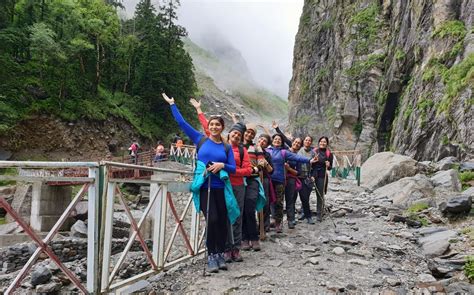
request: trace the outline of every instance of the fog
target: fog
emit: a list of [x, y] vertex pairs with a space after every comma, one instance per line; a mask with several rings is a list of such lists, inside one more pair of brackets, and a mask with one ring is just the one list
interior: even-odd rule
[[[254, 81], [286, 99], [288, 94], [288, 85], [291, 78], [294, 40], [296, 34], [303, 5], [303, 0], [181, 0], [181, 6], [178, 13], [179, 17], [179, 23], [187, 29], [190, 39], [205, 48], [209, 48], [213, 44], [206, 44], [206, 40], [212, 40], [208, 35], [217, 32], [226, 37], [231, 45], [241, 52]], [[127, 14], [131, 15], [138, 0], [123, 0], [127, 10]], [[159, 1], [151, 1], [155, 4]]]

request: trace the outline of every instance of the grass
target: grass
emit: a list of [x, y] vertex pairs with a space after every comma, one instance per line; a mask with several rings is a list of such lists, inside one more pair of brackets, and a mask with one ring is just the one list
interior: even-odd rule
[[395, 59], [401, 61], [399, 60], [403, 60], [405, 58], [406, 54], [402, 49], [397, 49], [395, 52]]
[[416, 221], [417, 221], [421, 223], [421, 225], [425, 227], [429, 225], [429, 223], [427, 219], [423, 217], [418, 216], [416, 213], [411, 213], [407, 216], [409, 220]]
[[474, 228], [472, 227], [467, 227], [463, 228], [460, 232], [462, 234], [467, 235], [470, 240], [473, 241], [474, 241]]
[[356, 33], [351, 34], [351, 38], [356, 39], [356, 54], [362, 54], [367, 53], [369, 48], [374, 42], [376, 38], [380, 23], [377, 17], [380, 10], [379, 5], [375, 1], [369, 5], [365, 8], [358, 11], [350, 18], [349, 23], [351, 25], [356, 29]]
[[429, 208], [429, 205], [426, 203], [414, 203], [416, 204], [412, 204], [408, 209], [407, 207], [407, 212], [410, 213], [415, 213], [420, 212], [424, 210]]
[[465, 172], [461, 172], [459, 175], [462, 186], [462, 190], [465, 190], [468, 189], [471, 185], [468, 183], [474, 180], [474, 172], [470, 171], [463, 171]]
[[470, 255], [471, 256], [467, 256], [465, 265], [463, 266], [465, 276], [469, 279], [470, 283], [473, 283], [474, 281], [474, 256]]
[[347, 75], [348, 75], [356, 79], [359, 79], [363, 77], [368, 71], [377, 66], [381, 66], [385, 58], [385, 54], [372, 54], [367, 57], [367, 59], [360, 61], [356, 61], [350, 68], [345, 71]]
[[0, 225], [6, 224], [7, 223], [6, 218], [7, 217], [0, 217]]

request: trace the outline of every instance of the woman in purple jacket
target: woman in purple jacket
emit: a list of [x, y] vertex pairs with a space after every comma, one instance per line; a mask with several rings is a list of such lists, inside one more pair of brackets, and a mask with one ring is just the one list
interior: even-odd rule
[[312, 163], [316, 162], [316, 159], [311, 159], [306, 157], [300, 156], [287, 150], [282, 149], [283, 139], [280, 134], [276, 134], [272, 136], [272, 146], [267, 149], [270, 154], [272, 158], [273, 166], [273, 173], [271, 176], [272, 183], [275, 189], [276, 194], [275, 213], [275, 227], [278, 234], [282, 232], [283, 204], [285, 189], [285, 162], [288, 160], [303, 163]]

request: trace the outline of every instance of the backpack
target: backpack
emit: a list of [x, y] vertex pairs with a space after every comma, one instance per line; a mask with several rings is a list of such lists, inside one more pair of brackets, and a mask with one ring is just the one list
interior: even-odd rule
[[243, 145], [238, 145], [238, 148], [240, 160], [240, 168], [242, 168], [244, 155], [244, 149]]
[[[202, 136], [199, 142], [196, 147], [196, 157], [199, 150], [204, 143], [208, 138], [207, 136]], [[228, 158], [228, 153], [231, 148], [232, 147], [228, 144], [224, 143], [224, 147], [226, 155], [226, 163]], [[242, 158], [243, 156], [243, 150], [241, 156]], [[239, 151], [240, 153], [240, 150]]]

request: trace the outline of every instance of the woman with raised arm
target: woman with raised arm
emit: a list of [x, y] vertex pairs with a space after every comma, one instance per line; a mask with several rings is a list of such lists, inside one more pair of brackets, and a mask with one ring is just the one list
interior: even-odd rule
[[271, 177], [273, 185], [275, 189], [276, 194], [275, 213], [275, 225], [277, 233], [282, 233], [283, 208], [283, 202], [285, 195], [285, 162], [289, 160], [301, 163], [312, 163], [316, 161], [316, 159], [312, 159], [305, 157], [300, 156], [296, 154], [282, 148], [283, 144], [283, 137], [279, 134], [274, 134], [272, 138], [272, 146], [266, 150], [271, 154], [272, 158], [273, 166], [273, 173]]
[[227, 269], [224, 257], [225, 248], [227, 237], [227, 222], [226, 217], [233, 225], [240, 214], [238, 206], [232, 191], [228, 173], [235, 173], [236, 169], [236, 165], [232, 149], [226, 144], [222, 142], [221, 134], [224, 128], [224, 120], [220, 117], [210, 117], [208, 123], [209, 137], [207, 137], [195, 129], [185, 121], [174, 102], [174, 98], [169, 98], [164, 92], [162, 96], [170, 105], [173, 116], [180, 127], [191, 140], [198, 146], [197, 151], [197, 156], [198, 160], [196, 166], [193, 183], [191, 189], [195, 206], [198, 211], [202, 211], [206, 217], [207, 235], [206, 246], [207, 244], [208, 257], [207, 266], [209, 272], [218, 272], [219, 269]]
[[311, 172], [311, 177], [316, 186], [317, 200], [317, 220], [321, 222], [324, 209], [324, 197], [327, 191], [328, 179], [327, 171], [329, 171], [332, 169], [333, 155], [330, 151], [328, 147], [329, 141], [328, 137], [324, 136], [318, 140], [318, 148], [314, 150], [315, 156], [317, 160]]

